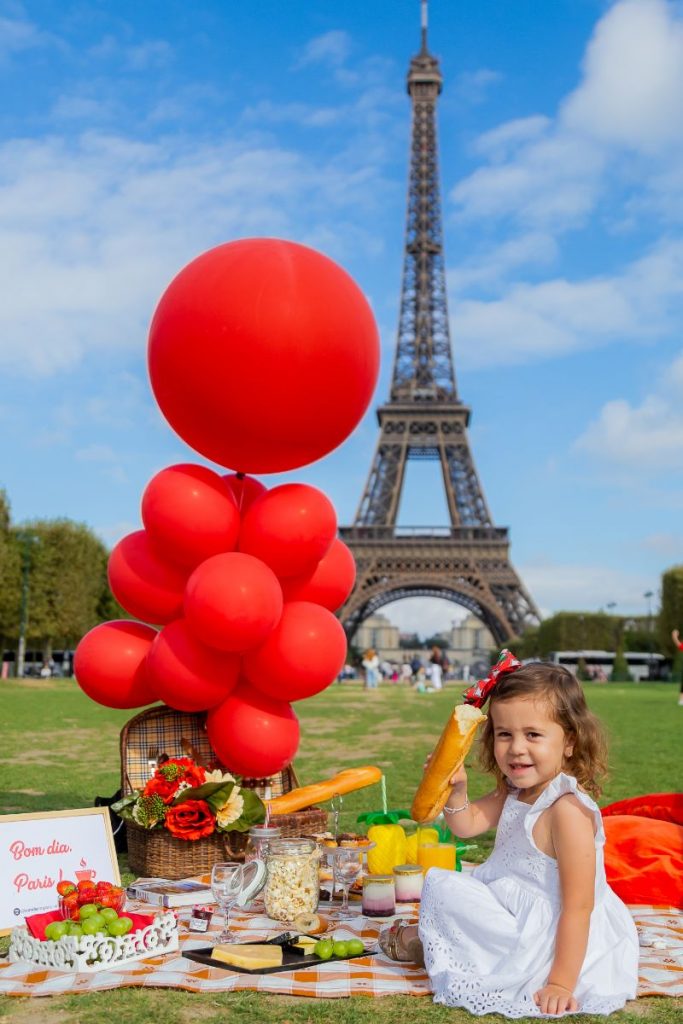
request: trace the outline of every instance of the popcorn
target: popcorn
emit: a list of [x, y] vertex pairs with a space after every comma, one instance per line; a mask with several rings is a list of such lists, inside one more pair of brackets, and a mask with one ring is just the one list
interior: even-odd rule
[[292, 921], [301, 913], [312, 913], [317, 909], [319, 892], [318, 871], [319, 851], [315, 850], [312, 854], [302, 855], [268, 856], [268, 875], [264, 892], [265, 910], [270, 918], [280, 921]]

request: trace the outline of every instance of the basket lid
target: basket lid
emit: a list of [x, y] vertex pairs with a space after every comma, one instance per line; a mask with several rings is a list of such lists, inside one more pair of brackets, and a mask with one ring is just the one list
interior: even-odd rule
[[245, 864], [243, 868], [243, 880], [242, 887], [236, 901], [237, 906], [243, 907], [258, 894], [265, 885], [266, 877], [266, 867], [265, 862], [259, 859], [255, 859]]

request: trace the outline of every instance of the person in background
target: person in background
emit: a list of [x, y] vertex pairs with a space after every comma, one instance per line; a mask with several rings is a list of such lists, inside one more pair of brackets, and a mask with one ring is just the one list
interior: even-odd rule
[[[674, 629], [671, 634], [673, 642], [679, 651], [683, 651], [683, 644], [680, 639], [679, 631], [678, 629]], [[681, 686], [678, 701], [678, 706], [683, 706], [683, 675], [682, 673]]]
[[438, 691], [443, 688], [443, 654], [441, 650], [438, 646], [433, 646], [430, 658], [429, 676], [432, 688]]
[[365, 674], [365, 689], [374, 689], [378, 687], [379, 677], [379, 671], [380, 663], [377, 654], [374, 649], [370, 648], [365, 651], [362, 664]]

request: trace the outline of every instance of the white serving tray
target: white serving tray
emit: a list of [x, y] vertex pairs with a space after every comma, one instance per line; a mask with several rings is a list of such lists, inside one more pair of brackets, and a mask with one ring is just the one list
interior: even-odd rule
[[178, 949], [178, 932], [176, 916], [171, 909], [157, 915], [152, 923], [145, 928], [117, 937], [101, 935], [64, 936], [57, 941], [44, 941], [34, 938], [24, 926], [12, 930], [8, 959], [12, 962], [26, 962], [39, 966], [60, 971], [93, 973], [114, 967], [118, 967], [153, 956], [173, 951]]

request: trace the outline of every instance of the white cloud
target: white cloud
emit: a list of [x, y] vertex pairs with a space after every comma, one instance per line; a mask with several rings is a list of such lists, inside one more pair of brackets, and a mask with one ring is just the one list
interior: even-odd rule
[[54, 40], [50, 34], [41, 30], [33, 23], [21, 17], [0, 17], [0, 63], [3, 63], [16, 54], [47, 45]]
[[679, 471], [683, 468], [683, 410], [680, 405], [683, 392], [683, 353], [681, 353], [660, 380], [655, 390], [645, 396], [638, 406], [624, 399], [613, 399], [604, 404], [596, 420], [592, 422], [574, 444], [575, 451], [586, 452], [602, 462], [618, 467], [637, 469], [641, 476], [664, 469]]
[[453, 338], [458, 338], [458, 351], [464, 365], [471, 367], [518, 364], [606, 344], [612, 341], [639, 341], [656, 339], [676, 327], [683, 312], [683, 241], [664, 241], [614, 276], [601, 276], [578, 281], [557, 279], [535, 284], [517, 284], [509, 286], [501, 298], [494, 301], [459, 300], [451, 320]]
[[489, 89], [503, 79], [501, 73], [488, 68], [481, 68], [473, 71], [464, 71], [457, 78], [455, 84], [455, 93], [468, 104], [475, 105], [482, 103], [485, 99]]
[[448, 631], [454, 623], [463, 621], [469, 612], [457, 604], [439, 598], [418, 597], [407, 598], [384, 605], [378, 610], [378, 614], [383, 615], [402, 632], [416, 632], [423, 638], [439, 632]]
[[623, 0], [611, 8], [598, 24], [585, 54], [582, 82], [562, 107], [561, 120], [567, 127], [593, 136], [599, 141], [651, 152], [683, 138], [683, 23], [679, 7], [664, 0]]
[[48, 374], [76, 365], [87, 351], [140, 349], [157, 299], [180, 266], [213, 244], [240, 237], [260, 235], [289, 237], [319, 247], [321, 237], [330, 256], [343, 261], [346, 252], [376, 252], [377, 239], [358, 219], [358, 211], [372, 207], [385, 190], [376, 151], [341, 153], [319, 161], [274, 144], [252, 145], [247, 141], [186, 146], [172, 139], [143, 143], [90, 131], [70, 143], [58, 138], [11, 141], [0, 147], [0, 267], [4, 296], [0, 311], [0, 368], [7, 372]]
[[615, 614], [642, 614], [644, 610], [643, 593], [649, 589], [652, 581], [649, 575], [614, 569], [604, 565], [571, 565], [542, 561], [519, 566], [520, 575], [537, 604], [550, 614], [562, 610], [592, 611], [605, 607], [612, 601], [616, 602]]
[[558, 245], [552, 235], [542, 232], [529, 232], [508, 240], [493, 248], [477, 253], [469, 260], [447, 271], [447, 281], [449, 289], [452, 293], [461, 293], [470, 288], [499, 284], [510, 272], [522, 267], [537, 266], [545, 266], [555, 261], [559, 252]]
[[345, 61], [351, 52], [351, 37], [345, 30], [331, 30], [310, 40], [306, 45], [296, 64], [297, 68], [321, 63], [336, 67], [340, 67]]
[[[456, 185], [449, 196], [464, 219], [508, 218], [514, 223], [543, 227], [558, 232], [582, 226], [613, 182], [627, 183], [632, 210], [645, 203], [665, 216], [669, 203], [680, 209], [680, 184], [683, 173], [683, 21], [681, 6], [664, 0], [618, 0], [598, 23], [586, 51], [580, 82], [560, 105], [554, 119], [538, 114], [505, 123], [479, 137], [473, 148], [490, 161]], [[635, 157], [647, 157], [634, 168], [627, 162]]]
[[654, 552], [670, 560], [679, 562], [683, 561], [683, 535], [666, 532], [661, 532], [648, 535], [642, 540], [642, 545], [646, 550]]

